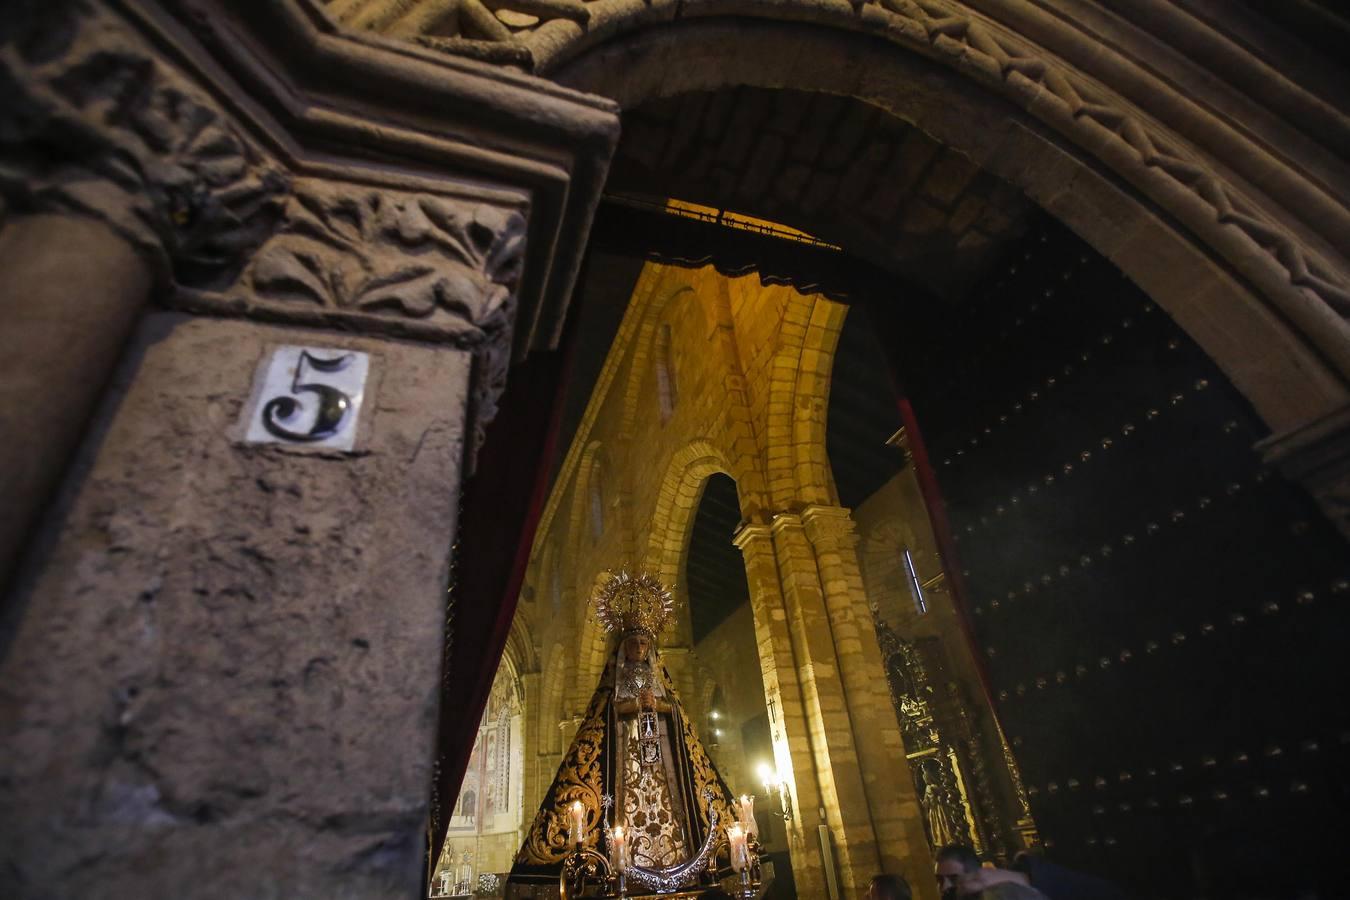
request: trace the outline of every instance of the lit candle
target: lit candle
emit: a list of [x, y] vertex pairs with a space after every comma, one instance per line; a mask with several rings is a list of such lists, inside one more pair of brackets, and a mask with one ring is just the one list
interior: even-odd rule
[[744, 793], [740, 798], [739, 809], [739, 820], [748, 838], [753, 839], [757, 837], [758, 832], [757, 823], [754, 813], [754, 797]]
[[585, 813], [583, 805], [580, 801], [574, 801], [570, 807], [570, 841], [573, 845], [578, 847], [584, 843], [585, 829]]
[[730, 862], [735, 872], [739, 873], [745, 869], [748, 863], [748, 857], [745, 832], [739, 823], [733, 823], [727, 828]]
[[615, 826], [611, 836], [611, 848], [612, 864], [618, 872], [625, 872], [629, 866], [629, 857], [625, 833], [622, 826]]

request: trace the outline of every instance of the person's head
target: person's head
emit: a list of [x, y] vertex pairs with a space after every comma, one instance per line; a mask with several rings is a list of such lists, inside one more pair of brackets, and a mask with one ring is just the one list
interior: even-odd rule
[[646, 658], [652, 643], [652, 639], [650, 635], [644, 632], [634, 632], [625, 637], [623, 643], [623, 650], [624, 658], [628, 660], [641, 660]]
[[961, 875], [978, 870], [981, 865], [979, 858], [971, 848], [965, 845], [953, 844], [942, 847], [936, 854], [935, 875], [939, 889], [944, 897], [955, 897], [958, 881]]
[[911, 890], [904, 878], [896, 875], [882, 874], [872, 878], [864, 900], [911, 900]]

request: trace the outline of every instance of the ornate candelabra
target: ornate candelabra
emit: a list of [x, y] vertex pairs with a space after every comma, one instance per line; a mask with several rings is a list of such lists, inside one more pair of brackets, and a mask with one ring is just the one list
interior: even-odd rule
[[721, 828], [712, 793], [708, 790], [703, 796], [708, 805], [709, 828], [702, 845], [696, 854], [684, 862], [669, 867], [645, 867], [632, 864], [627, 834], [622, 826], [611, 827], [608, 817], [613, 798], [605, 796], [602, 831], [608, 855], [585, 846], [582, 819], [575, 807], [568, 811], [572, 818], [569, 835], [573, 848], [563, 862], [559, 885], [561, 900], [578, 900], [582, 898], [626, 898], [630, 883], [645, 893], [665, 894], [714, 885], [718, 880], [719, 861], [724, 859], [737, 876], [736, 894], [745, 898], [755, 897], [762, 886], [761, 847], [754, 822], [752, 800], [738, 802], [739, 819]]

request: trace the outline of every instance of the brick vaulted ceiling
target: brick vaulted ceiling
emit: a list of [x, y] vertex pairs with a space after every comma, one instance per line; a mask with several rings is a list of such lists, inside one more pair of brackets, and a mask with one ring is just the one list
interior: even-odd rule
[[1021, 193], [887, 112], [854, 99], [826, 94], [742, 87], [681, 95], [646, 104], [624, 115], [622, 136], [606, 191], [678, 198], [780, 222], [844, 247], [849, 252], [942, 296], [959, 297], [983, 270], [999, 246], [1023, 231], [1035, 208]]

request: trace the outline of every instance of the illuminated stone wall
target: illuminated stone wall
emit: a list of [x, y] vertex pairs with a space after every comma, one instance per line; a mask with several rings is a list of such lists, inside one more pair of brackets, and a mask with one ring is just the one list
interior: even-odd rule
[[699, 724], [711, 757], [734, 793], [756, 793], [760, 788], [756, 767], [772, 761], [772, 748], [747, 739], [747, 730], [767, 716], [758, 656], [755, 648], [753, 619], [749, 605], [745, 603], [694, 646], [693, 659], [699, 678]]

